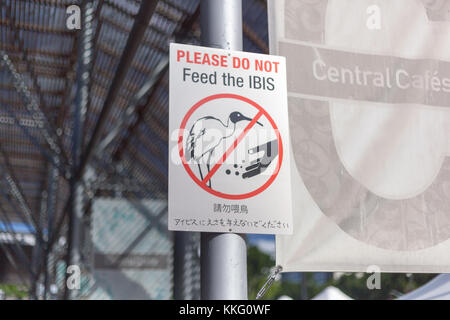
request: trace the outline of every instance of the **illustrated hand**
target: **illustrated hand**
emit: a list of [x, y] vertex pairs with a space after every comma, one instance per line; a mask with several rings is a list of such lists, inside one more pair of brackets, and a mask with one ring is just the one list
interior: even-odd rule
[[250, 154], [256, 154], [264, 150], [264, 155], [250, 162], [250, 166], [245, 167], [245, 173], [242, 174], [242, 178], [249, 178], [255, 176], [264, 172], [271, 163], [278, 155], [278, 140], [275, 139], [262, 145], [249, 149], [248, 152]]

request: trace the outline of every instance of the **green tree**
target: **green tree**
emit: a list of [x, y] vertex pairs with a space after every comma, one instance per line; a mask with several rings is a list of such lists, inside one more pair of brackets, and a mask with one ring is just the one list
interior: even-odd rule
[[[305, 279], [307, 295], [307, 299], [310, 299], [328, 286], [335, 286], [349, 296], [355, 299], [393, 299], [402, 294], [407, 293], [421, 286], [431, 280], [436, 274], [415, 274], [393, 273], [381, 273], [381, 289], [376, 289], [370, 290], [367, 286], [367, 279], [372, 274], [360, 273], [346, 273], [335, 280], [332, 278], [323, 283], [318, 283], [314, 276], [314, 273], [302, 273]], [[257, 293], [266, 281], [270, 273], [271, 268], [275, 266], [275, 260], [270, 256], [262, 252], [255, 246], [248, 246], [247, 270], [248, 274], [248, 293], [249, 299], [255, 299]], [[263, 298], [269, 300], [278, 298], [283, 295], [287, 295], [295, 299], [301, 299], [301, 284], [294, 281], [289, 281], [285, 280], [274, 282]]]
[[331, 280], [327, 285], [333, 285], [348, 295], [355, 299], [376, 300], [394, 299], [399, 295], [407, 293], [423, 285], [432, 279], [436, 274], [415, 274], [393, 273], [381, 273], [380, 289], [369, 290], [367, 287], [367, 280], [370, 274], [352, 273], [348, 274], [345, 274], [336, 280]]
[[[262, 252], [255, 246], [249, 246], [248, 251], [247, 265], [248, 287], [248, 296], [251, 300], [255, 299], [257, 294], [269, 277], [271, 270], [275, 265], [275, 260], [270, 256]], [[287, 295], [295, 299], [300, 299], [300, 284], [289, 281], [275, 281], [263, 297], [266, 300], [273, 300], [278, 298], [283, 295]]]
[[23, 299], [27, 297], [28, 297], [28, 291], [29, 289], [23, 286], [21, 286], [13, 284], [0, 284], [0, 290], [2, 290], [5, 294], [7, 298]]

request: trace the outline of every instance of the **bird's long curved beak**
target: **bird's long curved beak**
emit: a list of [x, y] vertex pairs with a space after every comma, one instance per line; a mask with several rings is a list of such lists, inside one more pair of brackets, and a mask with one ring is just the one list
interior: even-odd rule
[[[243, 116], [243, 120], [252, 121], [253, 119]], [[255, 122], [261, 126], [263, 126], [260, 122], [256, 121], [258, 122]]]

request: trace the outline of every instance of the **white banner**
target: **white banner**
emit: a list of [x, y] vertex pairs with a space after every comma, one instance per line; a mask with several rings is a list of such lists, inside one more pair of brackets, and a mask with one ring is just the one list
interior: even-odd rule
[[268, 2], [271, 53], [287, 57], [289, 120], [291, 138], [294, 235], [277, 237], [277, 262], [287, 271], [367, 271], [368, 266], [375, 265], [385, 272], [450, 272], [450, 93], [450, 1], [400, 0], [273, 0]]

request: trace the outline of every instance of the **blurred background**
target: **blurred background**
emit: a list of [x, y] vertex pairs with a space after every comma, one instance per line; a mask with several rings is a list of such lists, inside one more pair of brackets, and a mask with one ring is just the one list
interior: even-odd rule
[[[87, 0], [1, 0], [0, 5], [0, 299], [200, 299], [199, 234], [173, 234], [167, 230], [168, 95], [168, 51], [170, 42], [199, 44], [199, 0]], [[412, 290], [430, 280], [434, 275], [382, 274], [382, 290], [367, 290], [365, 274], [293, 273], [282, 275], [281, 280], [275, 282], [264, 298], [309, 299], [332, 285], [353, 299], [390, 299]], [[249, 298], [253, 300], [274, 266], [274, 236], [248, 235], [248, 270]], [[243, 19], [244, 51], [268, 54], [267, 5], [265, 0], [243, 0]], [[80, 290], [67, 290], [66, 282], [78, 286]]]

